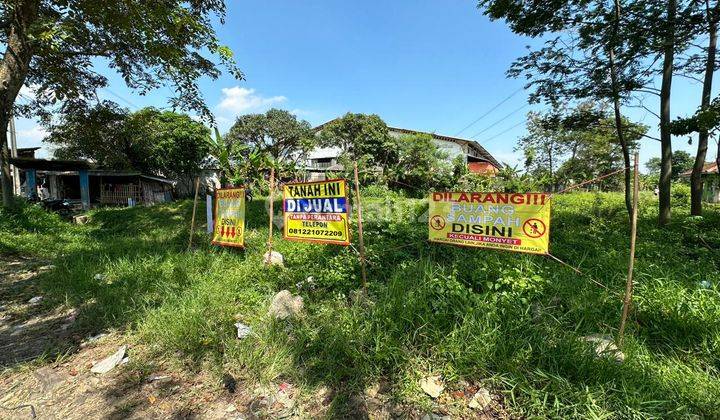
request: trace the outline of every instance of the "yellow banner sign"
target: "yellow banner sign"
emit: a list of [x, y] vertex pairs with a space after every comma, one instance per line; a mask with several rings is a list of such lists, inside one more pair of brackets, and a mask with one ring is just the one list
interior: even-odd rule
[[549, 252], [550, 196], [543, 193], [496, 193], [436, 192], [429, 195], [429, 241], [465, 246], [501, 249], [523, 253], [545, 254]]
[[347, 184], [345, 180], [329, 180], [325, 181], [300, 183], [290, 183], [283, 186], [284, 239], [293, 240], [344, 245], [349, 245], [349, 207], [347, 197]]
[[215, 221], [213, 235], [212, 244], [227, 246], [244, 247], [245, 204], [245, 188], [227, 188], [216, 190], [214, 214]]

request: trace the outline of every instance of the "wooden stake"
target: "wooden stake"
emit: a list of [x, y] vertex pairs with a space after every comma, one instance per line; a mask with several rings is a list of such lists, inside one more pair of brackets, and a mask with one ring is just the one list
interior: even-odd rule
[[357, 162], [354, 162], [354, 175], [356, 198], [357, 203], [356, 203], [358, 223], [359, 248], [359, 252], [361, 268], [362, 283], [364, 292], [367, 293], [366, 265], [362, 221], [362, 210], [360, 194]]
[[200, 178], [197, 176], [195, 184], [195, 190], [193, 208], [191, 222], [189, 242], [187, 251], [189, 252], [191, 250], [194, 233], [195, 226], [196, 210], [198, 200], [199, 186]]
[[625, 326], [632, 302], [633, 284], [633, 275], [635, 252], [637, 224], [639, 193], [639, 154], [637, 151], [634, 156], [634, 181], [633, 206], [631, 224], [631, 235], [629, 264], [622, 316], [618, 336], [618, 344], [621, 348], [623, 342]]
[[269, 199], [270, 203], [269, 210], [269, 224], [268, 249], [267, 258], [265, 262], [266, 265], [270, 265], [271, 261], [272, 253], [272, 243], [273, 227], [274, 199], [274, 179], [275, 175], [274, 171], [274, 167], [271, 167], [270, 174], [270, 184]]

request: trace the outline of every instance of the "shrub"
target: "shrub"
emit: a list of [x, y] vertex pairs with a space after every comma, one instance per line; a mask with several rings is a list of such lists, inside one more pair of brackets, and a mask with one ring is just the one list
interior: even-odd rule
[[64, 223], [60, 216], [55, 213], [47, 211], [39, 204], [32, 203], [20, 198], [15, 198], [13, 205], [7, 208], [0, 207], [0, 231], [7, 231], [17, 233], [27, 232], [38, 233], [48, 233], [58, 231]]
[[685, 205], [689, 204], [690, 200], [691, 191], [690, 186], [684, 183], [673, 183], [671, 187], [671, 196], [674, 203], [679, 204]]

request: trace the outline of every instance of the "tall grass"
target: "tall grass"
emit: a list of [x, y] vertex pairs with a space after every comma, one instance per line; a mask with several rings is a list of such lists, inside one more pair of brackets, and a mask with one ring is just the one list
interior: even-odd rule
[[[360, 284], [357, 257], [353, 249], [275, 240], [274, 248], [285, 256], [286, 268], [263, 268], [262, 256], [267, 238], [267, 218], [262, 201], [248, 205], [246, 251], [213, 248], [201, 231], [197, 236], [198, 249], [185, 253], [190, 209], [188, 201], [147, 208], [97, 210], [87, 226], [72, 226], [40, 214], [0, 226], [0, 251], [54, 258], [56, 269], [44, 275], [43, 287], [50, 298], [81, 306], [80, 324], [89, 331], [111, 328], [125, 329], [148, 348], [153, 357], [181, 358], [189, 370], [209, 367], [219, 375], [228, 371], [247, 380], [265, 383], [288, 379], [308, 392], [322, 385], [338, 391], [334, 412], [341, 416], [351, 395], [378, 381], [388, 382], [394, 399], [424, 407], [430, 402], [417, 386], [417, 379], [429, 373], [440, 374], [448, 381], [478, 381], [503, 394], [509, 409], [517, 415], [553, 417], [657, 417], [720, 416], [720, 210], [711, 207], [703, 218], [688, 217], [686, 208], [676, 208], [672, 225], [664, 229], [656, 228], [656, 203], [652, 195], [643, 195], [639, 226], [634, 310], [625, 341], [625, 363], [596, 358], [580, 337], [594, 333], [616, 334], [626, 273], [629, 242], [627, 220], [621, 194], [571, 194], [554, 198], [551, 245], [552, 253], [582, 270], [582, 275], [540, 256], [427, 244], [423, 217], [427, 202], [377, 194], [367, 200], [366, 230], [370, 287], [367, 299], [356, 293]], [[272, 321], [267, 314], [268, 301], [283, 287], [304, 296], [306, 316], [292, 321]], [[238, 319], [254, 328], [251, 337], [237, 341], [233, 325]], [[312, 275], [314, 287], [305, 280]]]

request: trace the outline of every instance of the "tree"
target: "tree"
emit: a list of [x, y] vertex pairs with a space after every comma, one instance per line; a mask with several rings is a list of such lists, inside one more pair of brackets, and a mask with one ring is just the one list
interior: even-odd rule
[[152, 168], [149, 158], [149, 147], [144, 136], [133, 136], [128, 129], [127, 122], [130, 114], [127, 109], [122, 108], [111, 102], [106, 101], [89, 108], [82, 106], [69, 106], [64, 115], [54, 124], [50, 128], [50, 134], [42, 141], [58, 146], [54, 153], [56, 158], [63, 159], [88, 159], [103, 167], [118, 169], [135, 169], [146, 172], [150, 172]]
[[[225, 9], [223, 0], [167, 1], [128, 0], [124, 1], [40, 0], [14, 0], [0, 2], [0, 44], [6, 45], [0, 66], [0, 167], [2, 174], [3, 204], [9, 205], [11, 197], [7, 127], [13, 113], [24, 116], [38, 115], [48, 122], [52, 111], [64, 111], [95, 98], [96, 90], [107, 85], [107, 78], [95, 71], [95, 65], [101, 63], [118, 72], [129, 87], [143, 93], [167, 84], [173, 84], [176, 95], [169, 101], [174, 108], [198, 110], [210, 118], [196, 82], [201, 77], [216, 78], [220, 75], [218, 65], [202, 54], [210, 52], [236, 77], [243, 78], [233, 61], [231, 51], [220, 44], [211, 23], [217, 18], [223, 23]], [[26, 104], [18, 105], [16, 99], [23, 84], [35, 90], [33, 98]]]
[[543, 115], [532, 112], [528, 114], [528, 123], [527, 125], [528, 135], [519, 139], [515, 151], [522, 150], [525, 158], [525, 166], [526, 172], [538, 179], [543, 179], [544, 183], [554, 186], [556, 183], [556, 171], [560, 164], [561, 156], [565, 153], [566, 147], [563, 136], [558, 135], [558, 133], [548, 128], [545, 123]]
[[693, 116], [684, 118], [679, 118], [671, 123], [671, 130], [674, 135], [687, 135], [693, 133], [698, 133], [702, 131], [707, 131], [709, 139], [714, 136], [718, 145], [716, 157], [716, 163], [720, 168], [720, 143], [718, 140], [717, 135], [720, 130], [720, 97], [716, 97], [707, 107], [698, 109]]
[[447, 154], [438, 148], [430, 134], [415, 134], [402, 136], [397, 140], [399, 152], [398, 162], [390, 169], [392, 181], [399, 187], [413, 194], [425, 193], [436, 187], [450, 187], [449, 183], [453, 176], [453, 166], [447, 162]]
[[[126, 124], [129, 137], [137, 139], [137, 143], [144, 142], [148, 145], [151, 171], [175, 180], [185, 185], [184, 191], [192, 191], [191, 187], [194, 178], [199, 175], [203, 162], [210, 151], [205, 139], [209, 136], [209, 130], [201, 123], [192, 119], [188, 115], [176, 113], [171, 111], [162, 111], [152, 108], [144, 108], [130, 115]], [[142, 140], [137, 138], [143, 136]]]
[[[577, 107], [566, 111], [554, 109], [542, 114], [530, 114], [528, 126], [529, 135], [520, 139], [518, 147], [524, 151], [526, 156], [526, 170], [537, 178], [543, 178], [552, 186], [572, 181], [577, 182], [597, 177], [624, 168], [623, 150], [616, 135], [614, 119], [607, 115], [606, 109], [584, 102]], [[637, 142], [647, 131], [647, 127], [631, 122], [623, 117], [621, 121], [625, 135], [626, 146], [631, 150], [635, 149]], [[603, 184], [614, 187], [620, 186], [606, 179]]]
[[628, 213], [631, 214], [630, 185], [630, 150], [622, 122], [620, 106], [629, 98], [630, 94], [646, 84], [648, 75], [640, 64], [646, 47], [643, 37], [631, 36], [639, 25], [629, 21], [621, 15], [621, 1], [617, 0], [612, 3], [576, 1], [554, 2], [508, 2], [496, 0], [479, 0], [479, 6], [484, 8], [491, 19], [505, 19], [515, 33], [532, 36], [554, 34], [541, 49], [532, 52], [514, 62], [508, 74], [515, 77], [526, 76], [528, 81], [527, 87], [535, 87], [530, 101], [544, 100], [555, 107], [560, 101], [593, 99], [612, 102], [614, 110], [614, 125], [625, 165], [625, 200]]
[[388, 127], [382, 119], [376, 115], [346, 113], [343, 117], [331, 121], [322, 126], [320, 133], [321, 145], [328, 147], [339, 147], [347, 160], [352, 161], [364, 160], [368, 165], [385, 170], [398, 162], [397, 141], [389, 133]]
[[[621, 121], [621, 106], [637, 92], [658, 94], [661, 104], [661, 147], [668, 166], [663, 170], [670, 173], [669, 158], [672, 153], [668, 131], [670, 95], [675, 52], [685, 49], [691, 32], [689, 23], [689, 2], [682, 2], [683, 7], [678, 7], [676, 0], [665, 1], [653, 0], [616, 0], [612, 2], [563, 1], [553, 2], [529, 2], [494, 0], [479, 0], [479, 5], [491, 19], [505, 19], [515, 33], [531, 36], [545, 36], [550, 38], [541, 50], [533, 51], [513, 64], [509, 72], [511, 76], [525, 75], [528, 79], [528, 87], [536, 87], [530, 100], [544, 100], [553, 104], [561, 99], [576, 100], [591, 98], [610, 101], [613, 105], [616, 134], [622, 149], [625, 163], [626, 205], [629, 215], [631, 211], [630, 192], [630, 163], [629, 148]], [[660, 205], [660, 221], [663, 225], [670, 217], [669, 180], [662, 176], [663, 184]], [[663, 76], [663, 83], [659, 91], [647, 84], [658, 70]], [[656, 63], [662, 56], [664, 65], [656, 71]]]
[[671, 213], [672, 148], [670, 126], [671, 121], [670, 112], [670, 103], [672, 79], [674, 68], [674, 57], [676, 45], [676, 28], [677, 6], [676, 0], [667, 0], [667, 8], [666, 19], [662, 27], [664, 36], [661, 91], [660, 96], [660, 130], [661, 152], [661, 163], [659, 183], [659, 224], [664, 225], [670, 222]]
[[256, 153], [266, 155], [274, 161], [288, 165], [293, 166], [300, 160], [304, 159], [308, 152], [312, 150], [317, 144], [317, 138], [309, 123], [302, 120], [298, 120], [296, 116], [285, 110], [271, 109], [264, 114], [253, 114], [243, 115], [238, 118], [225, 137], [226, 141], [231, 145], [239, 145], [236, 151], [244, 150], [248, 153]]
[[152, 108], [144, 108], [132, 114], [110, 102], [105, 102], [88, 109], [81, 108], [64, 115], [60, 122], [52, 126], [50, 134], [44, 141], [58, 146], [55, 152], [55, 157], [67, 159], [88, 159], [102, 167], [116, 169], [128, 169], [165, 176], [188, 184], [198, 173], [209, 150], [206, 140], [209, 134], [208, 130], [202, 123], [195, 121], [186, 115], [168, 111], [162, 111]]
[[[671, 180], [674, 181], [679, 178], [680, 174], [690, 169], [692, 169], [694, 161], [693, 157], [685, 151], [680, 150], [674, 152], [672, 156], [672, 165]], [[645, 165], [650, 174], [657, 175], [661, 174], [662, 162], [659, 157], [653, 157], [648, 160]]]
[[[700, 111], [707, 111], [711, 105], [711, 97], [713, 82], [713, 77], [716, 66], [717, 34], [718, 19], [720, 18], [720, 1], [716, 1], [713, 7], [709, 0], [705, 0], [700, 13], [702, 17], [699, 21], [699, 34], [708, 36], [708, 47], [697, 54], [692, 55], [686, 62], [683, 67], [691, 72], [704, 74], [702, 85], [702, 89], [700, 105]], [[697, 150], [690, 178], [691, 190], [691, 215], [702, 215], [703, 180], [702, 173], [705, 163], [708, 148], [709, 132], [709, 127], [702, 127], [697, 131], [698, 137]], [[670, 129], [673, 134], [689, 134], [689, 132], [679, 132], [671, 125]]]

